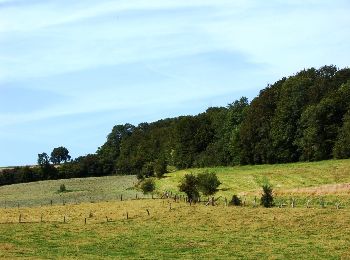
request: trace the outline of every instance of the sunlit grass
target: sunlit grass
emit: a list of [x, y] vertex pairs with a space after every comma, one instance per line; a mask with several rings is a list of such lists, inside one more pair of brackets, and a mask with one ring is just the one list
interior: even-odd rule
[[[34, 258], [69, 258], [100, 259], [104, 258], [165, 259], [200, 259], [264, 258], [277, 259], [337, 259], [350, 257], [350, 225], [349, 210], [292, 208], [274, 208], [270, 209], [246, 207], [235, 207], [194, 205], [190, 206], [182, 202], [176, 203], [172, 200], [136, 200], [123, 202], [87, 203], [81, 205], [51, 206], [26, 209], [0, 209], [1, 222], [4, 217], [17, 223], [19, 213], [23, 215], [23, 221], [40, 221], [40, 215], [44, 215], [44, 223], [0, 225], [0, 257], [9, 258], [19, 257]], [[67, 223], [62, 223], [65, 214]], [[127, 211], [130, 219], [125, 219]], [[58, 221], [46, 224], [45, 221]], [[150, 211], [150, 217], [146, 210]]]
[[[255, 195], [260, 194], [261, 184], [267, 179], [274, 188], [277, 193], [291, 194], [295, 193], [297, 188], [316, 187], [328, 184], [335, 184], [350, 183], [350, 160], [330, 160], [326, 161], [307, 163], [295, 163], [289, 164], [267, 165], [227, 167], [222, 167], [202, 169], [192, 169], [179, 171], [167, 174], [164, 178], [157, 182], [157, 186], [159, 190], [167, 190], [175, 192], [178, 190], [178, 183], [185, 174], [190, 173], [198, 173], [206, 170], [214, 172], [217, 174], [222, 184], [217, 194], [219, 196], [232, 196], [232, 194], [247, 194]], [[337, 194], [350, 194], [348, 188], [337, 192]]]

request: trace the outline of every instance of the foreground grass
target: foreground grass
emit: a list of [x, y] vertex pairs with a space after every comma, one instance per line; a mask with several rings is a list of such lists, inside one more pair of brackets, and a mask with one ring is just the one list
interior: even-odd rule
[[[43, 223], [0, 224], [0, 257], [7, 258], [23, 257], [39, 259], [52, 258], [97, 259], [115, 258], [120, 259], [201, 259], [269, 258], [274, 259], [350, 259], [350, 213], [349, 209], [337, 210], [333, 209], [277, 208], [268, 209], [245, 207], [226, 207], [222, 206], [208, 207], [163, 200], [135, 200], [122, 202], [89, 203], [74, 205], [17, 209], [0, 209], [0, 221], [9, 221], [18, 222], [18, 213], [23, 215], [22, 221], [39, 221], [42, 213], [44, 217]], [[62, 216], [65, 215], [67, 223], [63, 223]], [[130, 219], [125, 219], [127, 211]], [[83, 224], [87, 217], [87, 225]], [[147, 215], [146, 209], [151, 213]], [[45, 221], [57, 221], [47, 223]], [[108, 216], [109, 222], [105, 221]]]

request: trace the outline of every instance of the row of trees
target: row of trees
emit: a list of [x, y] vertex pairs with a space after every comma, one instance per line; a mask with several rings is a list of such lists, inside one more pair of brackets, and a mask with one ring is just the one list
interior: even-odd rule
[[140, 174], [149, 163], [164, 162], [168, 165], [173, 165], [180, 169], [193, 167], [216, 166], [247, 164], [281, 163], [301, 161], [312, 161], [336, 158], [350, 158], [350, 69], [343, 69], [339, 70], [334, 66], [325, 66], [319, 69], [307, 69], [287, 78], [283, 78], [272, 85], [268, 85], [250, 104], [245, 96], [224, 107], [210, 107], [207, 111], [196, 116], [183, 116], [176, 118], [161, 120], [154, 123], [143, 123], [136, 126], [128, 124], [115, 126], [108, 136], [105, 144], [98, 149], [97, 155], [109, 169], [110, 173], [125, 174]]
[[66, 162], [52, 173], [61, 178], [97, 176], [116, 174], [136, 174], [140, 179], [156, 175], [161, 177], [166, 170], [167, 166], [174, 166], [179, 169], [194, 167], [225, 166], [243, 164], [283, 163], [301, 161], [312, 161], [336, 158], [350, 158], [350, 69], [338, 69], [334, 66], [325, 66], [318, 69], [313, 68], [301, 71], [292, 76], [282, 79], [260, 91], [259, 95], [249, 103], [247, 98], [243, 97], [224, 107], [209, 107], [205, 112], [195, 116], [184, 116], [162, 120], [152, 123], [142, 123], [137, 126], [127, 124], [114, 126], [105, 143], [93, 154], [86, 155], [70, 161], [70, 157], [42, 154], [38, 161], [40, 165], [47, 165], [50, 161], [55, 164]]

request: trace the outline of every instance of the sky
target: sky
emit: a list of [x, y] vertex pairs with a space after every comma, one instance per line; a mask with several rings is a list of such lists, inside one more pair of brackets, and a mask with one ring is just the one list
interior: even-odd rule
[[305, 68], [334, 64], [340, 68], [348, 67], [350, 59], [350, 0], [272, 0], [268, 1], [254, 0], [39, 0], [0, 0], [0, 166], [27, 165], [36, 163], [38, 153], [51, 153], [52, 149], [59, 146], [66, 146], [73, 157], [95, 152], [105, 141], [113, 126], [117, 124], [150, 122], [169, 117], [198, 114], [211, 106], [224, 106], [243, 96], [253, 99], [261, 89], [283, 77], [291, 75]]

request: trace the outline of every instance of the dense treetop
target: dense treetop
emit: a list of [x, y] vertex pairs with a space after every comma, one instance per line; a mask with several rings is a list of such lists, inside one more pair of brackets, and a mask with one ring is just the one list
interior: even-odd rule
[[[245, 96], [224, 107], [211, 107], [204, 112], [195, 116], [184, 116], [162, 120], [152, 123], [142, 123], [137, 126], [127, 124], [114, 126], [105, 143], [97, 149], [97, 153], [77, 158], [70, 162], [66, 162], [58, 168], [52, 168], [55, 174], [32, 173], [38, 178], [62, 178], [96, 176], [115, 174], [136, 174], [142, 177], [147, 177], [154, 174], [155, 169], [162, 169], [167, 165], [175, 166], [180, 169], [193, 167], [220, 166], [243, 164], [285, 163], [285, 162], [308, 161], [350, 157], [350, 68], [338, 69], [334, 66], [325, 66], [318, 69], [305, 69], [287, 78], [283, 78], [261, 90], [258, 96], [249, 103]], [[0, 175], [0, 184], [8, 183], [10, 173], [3, 171]], [[40, 161], [43, 165], [47, 165], [47, 154], [41, 154]], [[19, 171], [23, 172], [35, 171], [27, 168]], [[22, 181], [30, 181], [28, 177], [23, 177]], [[22, 179], [17, 175], [17, 179]]]

